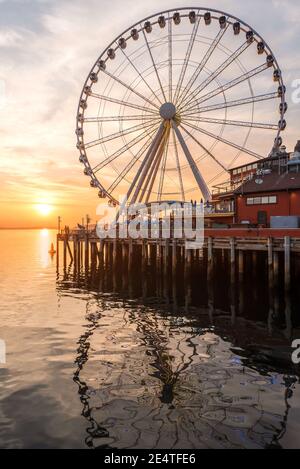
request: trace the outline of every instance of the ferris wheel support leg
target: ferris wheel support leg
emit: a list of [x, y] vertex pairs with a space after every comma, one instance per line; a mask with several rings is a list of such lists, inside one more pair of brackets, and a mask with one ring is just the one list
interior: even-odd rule
[[144, 181], [146, 177], [150, 167], [156, 154], [163, 137], [165, 133], [165, 126], [162, 122], [158, 131], [138, 171], [133, 181], [127, 194], [127, 200], [128, 200], [136, 184], [137, 184], [134, 194], [131, 200], [131, 204], [135, 203], [141, 190]]
[[211, 194], [209, 189], [206, 183], [197, 166], [195, 161], [192, 156], [178, 127], [174, 121], [172, 121], [172, 125], [175, 131], [176, 135], [178, 139], [192, 171], [199, 188], [205, 200], [211, 200]]
[[163, 142], [161, 142], [160, 147], [157, 152], [150, 168], [147, 177], [146, 181], [141, 190], [139, 197], [139, 203], [142, 203], [143, 198], [151, 181], [153, 177], [155, 178], [158, 168], [158, 166], [160, 162], [160, 156], [162, 153], [160, 149], [164, 147]]
[[147, 196], [145, 200], [146, 203], [148, 203], [151, 196], [151, 194], [160, 164], [162, 160], [163, 155], [165, 151], [166, 147], [169, 137], [170, 132], [170, 128], [169, 126], [163, 138], [154, 164], [153, 163], [153, 168], [152, 172], [151, 177], [149, 180], [150, 184], [151, 185], [147, 184], [147, 190], [148, 188]]

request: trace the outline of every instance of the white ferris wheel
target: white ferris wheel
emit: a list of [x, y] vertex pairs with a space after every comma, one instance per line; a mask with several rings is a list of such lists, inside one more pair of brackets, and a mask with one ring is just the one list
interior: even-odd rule
[[80, 97], [77, 116], [77, 145], [85, 175], [90, 177], [91, 186], [97, 188], [99, 197], [108, 199], [110, 204], [117, 205], [119, 195], [126, 196], [129, 203], [175, 200], [186, 201], [194, 197], [210, 200], [212, 185], [225, 180], [231, 167], [265, 158], [274, 147], [282, 145], [281, 133], [286, 127], [284, 116], [287, 109], [285, 90], [279, 65], [269, 46], [255, 30], [238, 18], [220, 11], [196, 7], [165, 11], [142, 20], [121, 33], [100, 55], [87, 77]]

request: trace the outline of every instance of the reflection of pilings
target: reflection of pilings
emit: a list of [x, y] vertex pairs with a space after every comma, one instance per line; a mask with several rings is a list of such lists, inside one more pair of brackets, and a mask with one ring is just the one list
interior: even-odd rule
[[78, 386], [78, 392], [80, 400], [82, 404], [82, 415], [87, 421], [87, 436], [85, 440], [86, 445], [90, 448], [101, 447], [101, 438], [105, 438], [109, 437], [109, 432], [97, 422], [93, 415], [94, 408], [90, 404], [90, 397], [88, 383], [81, 378], [81, 374], [85, 365], [88, 361], [91, 344], [91, 339], [94, 333], [99, 327], [99, 320], [101, 316], [101, 312], [96, 314], [91, 314], [87, 315], [88, 327], [85, 333], [83, 333], [79, 339], [78, 344], [77, 355], [75, 361], [77, 367], [73, 376], [73, 380]]

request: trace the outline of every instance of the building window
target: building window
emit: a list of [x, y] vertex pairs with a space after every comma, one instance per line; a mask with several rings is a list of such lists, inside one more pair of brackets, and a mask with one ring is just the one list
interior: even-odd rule
[[248, 197], [246, 200], [246, 204], [249, 205], [257, 205], [276, 204], [277, 202], [277, 197], [276, 195], [274, 196], [270, 196], [254, 197]]

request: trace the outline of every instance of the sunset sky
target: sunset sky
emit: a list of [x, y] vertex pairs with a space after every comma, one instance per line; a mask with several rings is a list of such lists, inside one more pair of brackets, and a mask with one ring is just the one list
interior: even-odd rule
[[[75, 120], [79, 96], [84, 81], [91, 66], [108, 43], [123, 30], [142, 18], [163, 9], [185, 6], [182, 0], [152, 0], [148, 1], [124, 0], [0, 0], [1, 11], [0, 20], [0, 124], [1, 142], [0, 199], [1, 227], [47, 227], [56, 226], [57, 215], [61, 215], [65, 224], [75, 224], [88, 212], [92, 219], [96, 219], [97, 191], [90, 188], [88, 179], [83, 176], [76, 147]], [[300, 78], [300, 4], [298, 0], [252, 0], [248, 2], [237, 0], [210, 0], [209, 6], [228, 12], [239, 17], [259, 31], [272, 48], [281, 67], [286, 85], [289, 108], [286, 118], [288, 123], [284, 142], [291, 151], [297, 139], [300, 139], [300, 104], [292, 103], [293, 81]]]

